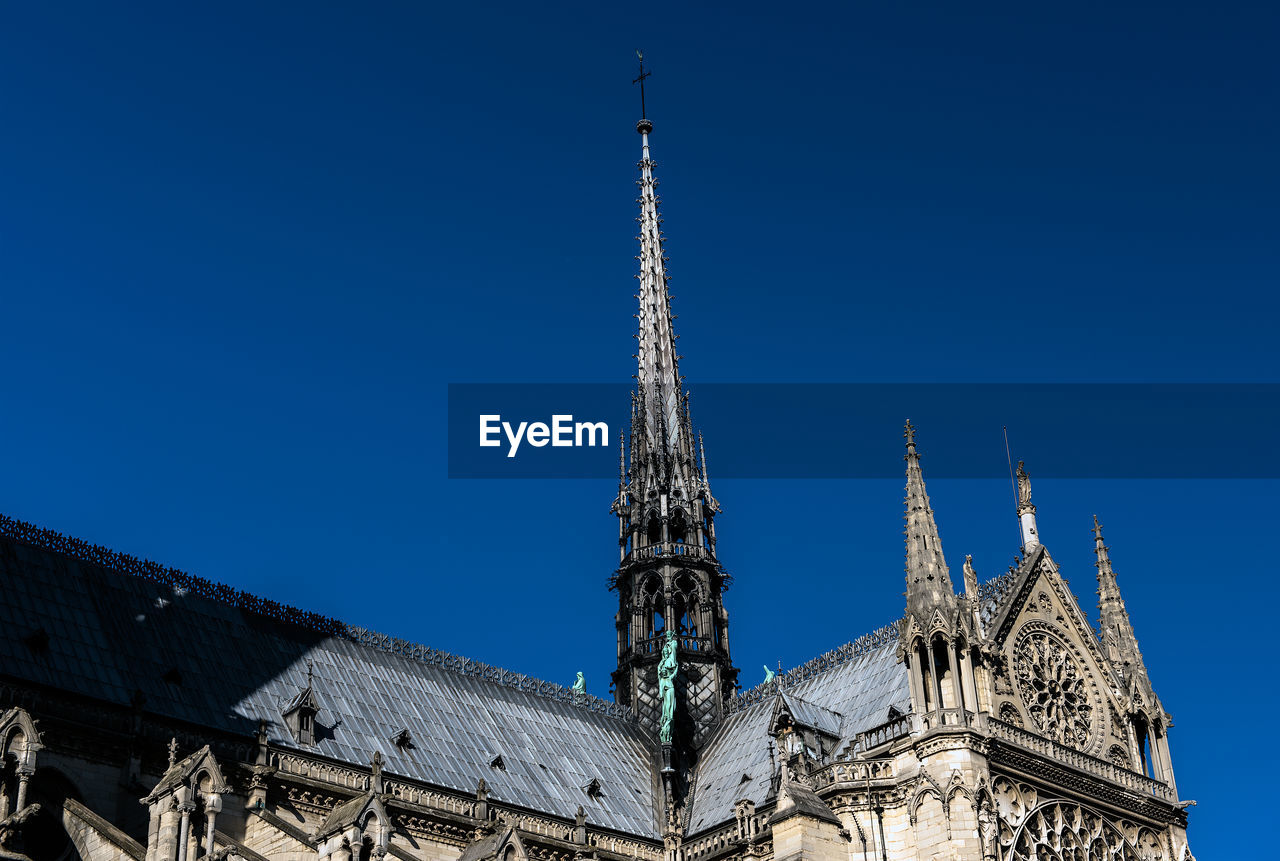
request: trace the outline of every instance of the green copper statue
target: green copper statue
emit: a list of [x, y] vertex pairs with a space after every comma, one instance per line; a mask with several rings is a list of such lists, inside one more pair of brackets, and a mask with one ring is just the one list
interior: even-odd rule
[[575, 693], [585, 694], [585, 681], [583, 671], [578, 671], [576, 680], [572, 687], [572, 691]]
[[675, 695], [674, 682], [678, 667], [676, 652], [676, 638], [673, 630], [667, 629], [662, 649], [662, 656], [657, 668], [658, 682], [658, 689], [662, 704], [662, 712], [659, 733], [659, 739], [662, 744], [670, 744], [672, 740], [672, 731], [675, 713]]
[[763, 684], [768, 684], [774, 681], [775, 677], [775, 672], [770, 669], [767, 665], [764, 665], [765, 676]]

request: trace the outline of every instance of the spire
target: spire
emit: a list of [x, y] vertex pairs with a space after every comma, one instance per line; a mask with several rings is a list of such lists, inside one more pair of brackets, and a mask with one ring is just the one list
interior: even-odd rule
[[1017, 487], [1018, 497], [1017, 514], [1019, 519], [1024, 553], [1028, 553], [1040, 544], [1036, 520], [1036, 507], [1031, 501], [1031, 488], [1030, 477], [1025, 468], [1024, 463], [1021, 459], [1018, 464], [1017, 475]]
[[[636, 386], [633, 391], [630, 436], [619, 462], [625, 468], [613, 509], [619, 520], [619, 566], [609, 582], [620, 598], [615, 620], [619, 666], [612, 675], [617, 701], [634, 709], [638, 722], [657, 737], [664, 727], [670, 731], [670, 746], [663, 748], [664, 790], [669, 803], [683, 804], [696, 752], [723, 718], [724, 703], [733, 696], [738, 671], [730, 659], [728, 616], [722, 601], [729, 578], [717, 559], [714, 519], [720, 510], [707, 482], [705, 451], [691, 424], [690, 399], [680, 376], [654, 172], [649, 139], [654, 125], [645, 115], [637, 124], [642, 150], [639, 181], [639, 249]], [[669, 710], [655, 669], [668, 634], [678, 635], [676, 649], [682, 670], [675, 679], [675, 712]]]
[[905, 425], [906, 451], [905, 543], [906, 549], [907, 610], [924, 617], [932, 607], [945, 606], [954, 598], [954, 592], [943, 554], [940, 538], [926, 490], [915, 441], [915, 429], [908, 420]]
[[637, 381], [645, 448], [651, 453], [675, 459], [689, 454], [690, 441], [685, 436], [676, 348], [668, 285], [657, 195], [649, 144], [652, 122], [643, 118], [636, 126], [642, 137], [642, 150], [639, 204], [640, 248], [638, 335], [638, 366]]
[[1100, 622], [1100, 637], [1105, 651], [1114, 668], [1120, 672], [1127, 684], [1136, 678], [1142, 679], [1144, 687], [1150, 688], [1136, 638], [1117, 584], [1117, 580], [1109, 555], [1109, 549], [1104, 543], [1101, 525], [1094, 514], [1094, 532], [1097, 575]]

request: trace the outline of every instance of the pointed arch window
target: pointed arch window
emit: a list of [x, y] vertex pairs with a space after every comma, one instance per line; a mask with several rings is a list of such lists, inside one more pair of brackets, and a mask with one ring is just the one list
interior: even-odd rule
[[671, 542], [679, 544], [685, 543], [689, 532], [688, 523], [683, 510], [677, 509], [670, 519], [668, 530]]
[[650, 545], [660, 543], [662, 539], [662, 523], [659, 515], [655, 512], [651, 512], [647, 522], [647, 540]]

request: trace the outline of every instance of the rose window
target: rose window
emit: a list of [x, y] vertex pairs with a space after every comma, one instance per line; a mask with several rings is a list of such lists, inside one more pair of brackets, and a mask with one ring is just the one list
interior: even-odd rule
[[1038, 732], [1060, 743], [1079, 749], [1085, 748], [1092, 734], [1093, 708], [1089, 699], [1088, 681], [1081, 672], [1069, 649], [1055, 638], [1042, 631], [1034, 631], [1021, 638], [1014, 655], [1015, 678], [1027, 712]]

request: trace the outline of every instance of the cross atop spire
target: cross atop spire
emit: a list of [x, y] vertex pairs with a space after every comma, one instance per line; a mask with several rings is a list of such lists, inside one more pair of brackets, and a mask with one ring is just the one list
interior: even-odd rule
[[640, 85], [640, 92], [642, 108], [642, 122], [647, 115], [645, 108], [644, 81], [651, 73], [645, 72], [643, 64], [643, 54], [642, 50], [637, 49], [636, 54], [639, 61], [639, 76], [631, 83]]

